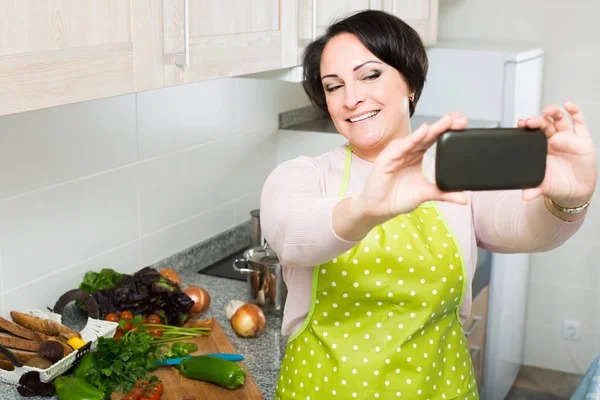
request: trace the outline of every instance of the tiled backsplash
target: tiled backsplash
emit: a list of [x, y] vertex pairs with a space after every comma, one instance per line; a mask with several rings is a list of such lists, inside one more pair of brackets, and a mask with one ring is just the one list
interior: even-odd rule
[[276, 139], [280, 112], [304, 107], [309, 104], [299, 83], [230, 78], [93, 101], [0, 117], [0, 269], [3, 316], [10, 311], [53, 306], [59, 295], [79, 284], [87, 270], [109, 268], [130, 272], [162, 260], [248, 221], [250, 210], [258, 207], [263, 181], [277, 164]]

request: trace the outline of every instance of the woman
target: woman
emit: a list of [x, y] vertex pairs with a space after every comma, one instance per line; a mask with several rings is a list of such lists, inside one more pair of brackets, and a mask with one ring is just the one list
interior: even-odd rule
[[409, 119], [414, 111], [425, 80], [428, 64], [425, 50], [416, 32], [397, 18], [381, 12], [367, 10], [332, 25], [323, 36], [308, 46], [304, 56], [304, 88], [314, 104], [329, 113], [339, 133], [348, 139], [348, 144], [315, 158], [301, 157], [281, 164], [269, 176], [263, 190], [261, 202], [261, 222], [266, 239], [279, 255], [289, 290], [282, 327], [283, 334], [290, 336], [277, 384], [276, 398], [323, 399], [381, 398], [476, 399], [478, 395], [462, 323], [469, 316], [477, 246], [496, 252], [529, 252], [549, 250], [562, 244], [580, 228], [595, 186], [596, 166], [595, 150], [578, 106], [566, 101], [564, 105], [571, 119], [555, 105], [545, 107], [541, 116], [517, 122], [520, 127], [542, 128], [550, 140], [546, 177], [538, 188], [515, 191], [443, 193], [434, 184], [432, 160], [424, 155], [440, 134], [449, 129], [461, 130], [468, 121], [457, 112], [446, 116], [431, 126], [423, 125], [411, 134]]

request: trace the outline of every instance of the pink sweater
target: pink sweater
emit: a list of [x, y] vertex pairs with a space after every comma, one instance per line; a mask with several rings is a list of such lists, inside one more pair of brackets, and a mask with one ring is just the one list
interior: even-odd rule
[[[332, 214], [342, 182], [345, 162], [346, 147], [342, 146], [315, 158], [301, 157], [282, 163], [269, 176], [264, 186], [261, 199], [261, 225], [265, 239], [277, 253], [283, 266], [283, 276], [289, 290], [283, 317], [282, 333], [285, 337], [294, 334], [303, 323], [309, 310], [312, 292], [312, 279], [314, 266], [328, 261], [353, 247], [357, 242], [346, 241], [338, 237], [332, 228]], [[521, 200], [521, 190], [513, 191], [470, 192], [470, 203], [465, 206], [442, 202], [437, 203], [438, 208], [446, 219], [463, 252], [468, 280], [467, 290], [459, 312], [463, 322], [469, 317], [472, 303], [471, 285], [477, 261], [477, 247], [499, 253], [538, 252], [552, 249], [561, 245], [577, 231], [583, 222], [583, 218], [574, 222], [564, 222], [548, 211], [541, 197], [527, 204]], [[361, 193], [373, 165], [353, 154], [350, 176], [346, 196], [353, 196]], [[434, 157], [426, 156], [424, 164], [427, 177], [434, 177]]]

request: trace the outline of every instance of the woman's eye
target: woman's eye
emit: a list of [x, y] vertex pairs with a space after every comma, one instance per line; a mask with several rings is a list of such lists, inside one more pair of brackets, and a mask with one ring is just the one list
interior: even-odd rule
[[330, 93], [333, 92], [342, 87], [342, 85], [331, 85], [326, 87], [325, 90]]
[[368, 80], [374, 80], [381, 76], [381, 73], [379, 72], [372, 72], [365, 76], [363, 79]]

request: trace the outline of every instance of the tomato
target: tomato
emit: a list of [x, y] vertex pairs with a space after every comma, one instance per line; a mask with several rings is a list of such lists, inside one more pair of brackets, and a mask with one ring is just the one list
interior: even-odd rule
[[181, 279], [178, 273], [175, 271], [171, 269], [161, 269], [160, 272], [163, 276], [165, 278], [175, 283], [180, 286], [181, 284]]
[[126, 395], [123, 400], [139, 400], [142, 398], [142, 394], [138, 393], [136, 393], [132, 392], [132, 393]]
[[152, 383], [150, 388], [148, 388], [145, 394], [142, 398], [142, 399], [147, 400], [158, 400], [160, 399], [163, 392], [163, 384], [160, 382], [155, 382], [153, 383]]
[[115, 322], [119, 322], [120, 318], [116, 314], [110, 313], [108, 313], [105, 319], [106, 321]]
[[149, 327], [147, 330], [147, 332], [151, 335], [155, 337], [162, 337], [163, 333], [163, 331], [161, 328], [155, 327]]
[[128, 332], [129, 331], [130, 331], [136, 327], [132, 324], [128, 322], [129, 323], [126, 323], [124, 327], [124, 331]]
[[129, 311], [122, 311], [120, 317], [122, 319], [130, 320], [134, 318], [134, 315]]
[[118, 331], [114, 334], [113, 339], [119, 339], [123, 336], [123, 332], [122, 331]]
[[150, 314], [146, 319], [146, 323], [151, 324], [161, 324], [161, 321], [160, 317], [156, 314]]

